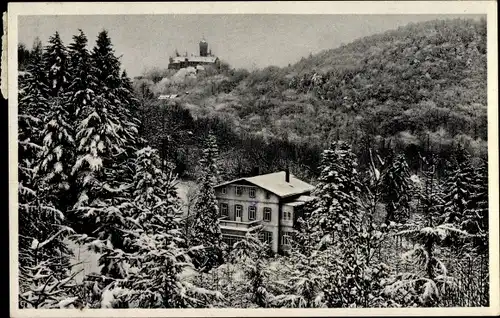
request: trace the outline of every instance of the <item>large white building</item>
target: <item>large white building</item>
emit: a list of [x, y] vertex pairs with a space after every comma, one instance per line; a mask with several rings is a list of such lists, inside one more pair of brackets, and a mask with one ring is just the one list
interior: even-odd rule
[[289, 248], [289, 239], [293, 231], [297, 216], [298, 207], [313, 199], [310, 194], [314, 187], [307, 183], [296, 178], [287, 171], [280, 172], [237, 179], [217, 185], [215, 190], [221, 216], [220, 223], [224, 241], [231, 245], [242, 238], [250, 231], [255, 230], [258, 226], [262, 225], [261, 239], [269, 242], [273, 252], [281, 252]]

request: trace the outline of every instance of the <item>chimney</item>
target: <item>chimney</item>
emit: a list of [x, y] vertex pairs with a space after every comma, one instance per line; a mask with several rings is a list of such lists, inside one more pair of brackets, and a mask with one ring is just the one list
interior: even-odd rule
[[290, 172], [288, 166], [285, 171], [285, 180], [288, 184], [290, 181]]
[[259, 175], [259, 167], [257, 166], [258, 167], [254, 167], [252, 171], [252, 176], [256, 176]]

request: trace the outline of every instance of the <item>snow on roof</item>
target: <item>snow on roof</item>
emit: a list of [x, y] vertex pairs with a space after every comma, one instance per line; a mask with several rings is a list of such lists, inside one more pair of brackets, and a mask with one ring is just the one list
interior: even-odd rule
[[273, 193], [277, 195], [282, 198], [304, 193], [312, 191], [315, 187], [301, 180], [290, 174], [290, 182], [286, 182], [285, 177], [286, 173], [284, 170], [279, 172], [273, 173], [244, 178], [237, 179], [220, 184], [215, 187], [223, 186], [229, 184], [239, 181], [246, 181]]
[[179, 63], [184, 62], [187, 60], [189, 62], [194, 62], [211, 63], [215, 63], [217, 59], [217, 57], [213, 56], [180, 56], [176, 57], [173, 57], [173, 59], [172, 63]]
[[171, 94], [169, 95], [161, 95], [157, 98], [161, 100], [168, 99], [173, 99], [179, 96], [178, 94]]
[[291, 202], [286, 203], [283, 205], [289, 206], [293, 206], [293, 207], [302, 205], [306, 202], [297, 201], [293, 201]]
[[314, 196], [302, 195], [292, 201], [287, 203], [285, 203], [285, 205], [292, 206], [298, 206], [302, 205], [307, 202], [314, 200]]
[[304, 202], [308, 202], [313, 200], [316, 198], [313, 196], [306, 195], [303, 195], [299, 196], [299, 197], [295, 199], [295, 201]]

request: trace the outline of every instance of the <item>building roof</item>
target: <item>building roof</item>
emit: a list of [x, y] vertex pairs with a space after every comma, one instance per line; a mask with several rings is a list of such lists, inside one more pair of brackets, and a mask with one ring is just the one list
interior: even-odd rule
[[305, 193], [312, 191], [315, 187], [301, 180], [290, 174], [290, 182], [286, 182], [285, 177], [287, 172], [283, 171], [273, 173], [244, 178], [237, 179], [219, 184], [216, 187], [227, 185], [236, 182], [241, 181], [245, 181], [253, 184], [277, 195], [282, 198]]
[[296, 200], [289, 202], [284, 204], [284, 205], [289, 206], [290, 206], [294, 207], [303, 205], [306, 202], [298, 201], [294, 201]]
[[300, 196], [293, 201], [304, 202], [308, 202], [314, 200], [316, 197], [308, 195], [302, 195]]
[[297, 198], [296, 197], [293, 201], [285, 203], [285, 205], [292, 206], [298, 206], [302, 205], [307, 202], [314, 200], [314, 196], [302, 195]]
[[173, 99], [178, 97], [180, 95], [176, 94], [172, 94], [168, 95], [161, 95], [157, 98], [161, 100], [168, 99]]
[[186, 60], [186, 58], [188, 62], [210, 63], [215, 63], [218, 58], [214, 56], [177, 56], [172, 58], [172, 63], [179, 63], [187, 61]]

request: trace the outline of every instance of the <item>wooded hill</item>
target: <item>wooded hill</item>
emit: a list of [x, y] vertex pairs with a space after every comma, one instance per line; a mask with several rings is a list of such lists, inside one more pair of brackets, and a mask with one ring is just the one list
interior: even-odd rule
[[[157, 70], [146, 73], [142, 79], [134, 81], [142, 99], [146, 113], [159, 111], [161, 105], [171, 105], [163, 109], [178, 109], [187, 117], [181, 123], [186, 130], [195, 130], [193, 136], [209, 130], [207, 122], [212, 122], [223, 152], [228, 151], [226, 166], [235, 168], [227, 173], [233, 176], [249, 173], [253, 167], [260, 166], [262, 172], [279, 169], [288, 162], [297, 174], [305, 178], [317, 176], [318, 151], [333, 140], [340, 139], [351, 143], [362, 165], [367, 164], [369, 148], [383, 153], [389, 148], [406, 153], [411, 168], [418, 169], [418, 153], [434, 152], [446, 157], [460, 144], [475, 156], [484, 158], [487, 154], [486, 21], [456, 19], [452, 20], [439, 20], [413, 24], [380, 34], [359, 39], [349, 44], [313, 55], [285, 68], [269, 67], [251, 72], [224, 67], [219, 70], [210, 69], [194, 74], [182, 70], [176, 74]], [[158, 116], [145, 116], [145, 125], [152, 139], [158, 138]], [[180, 93], [180, 97], [170, 102], [156, 100], [158, 94]], [[179, 155], [177, 162], [187, 162], [185, 156]], [[179, 138], [182, 143], [188, 143], [190, 138]], [[195, 140], [190, 143], [197, 150]], [[234, 154], [247, 154], [242, 157]]]

